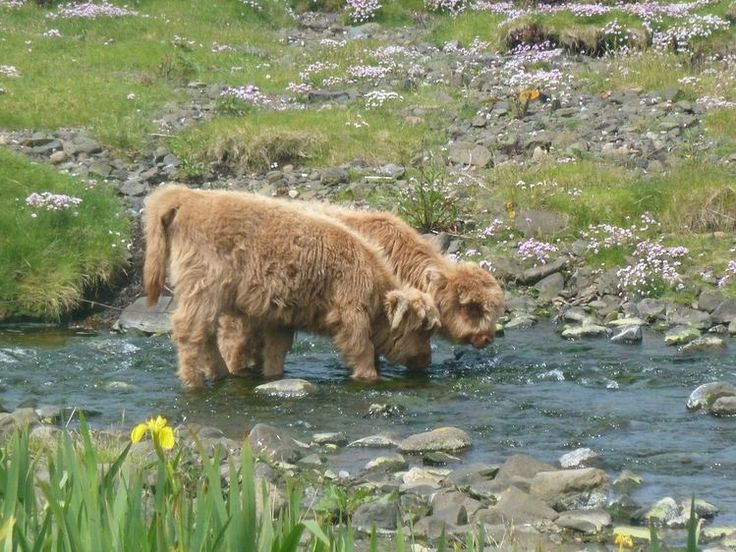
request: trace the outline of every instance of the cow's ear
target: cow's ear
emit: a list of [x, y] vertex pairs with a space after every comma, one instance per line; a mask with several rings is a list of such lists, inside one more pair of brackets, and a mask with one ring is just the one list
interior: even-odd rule
[[386, 314], [389, 321], [391, 330], [398, 328], [401, 322], [408, 311], [409, 306], [409, 302], [406, 296], [399, 290], [395, 290], [388, 293], [386, 297], [385, 308]]

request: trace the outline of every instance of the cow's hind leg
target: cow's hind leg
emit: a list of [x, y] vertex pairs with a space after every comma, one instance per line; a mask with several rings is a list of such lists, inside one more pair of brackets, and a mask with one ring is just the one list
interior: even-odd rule
[[284, 369], [285, 358], [293, 343], [294, 337], [294, 330], [280, 328], [276, 329], [263, 330], [263, 376], [269, 378], [275, 378], [283, 375]]
[[198, 388], [203, 386], [205, 376], [217, 379], [224, 377], [229, 373], [217, 345], [216, 325], [217, 313], [215, 308], [211, 301], [201, 301], [194, 304], [190, 302], [180, 305], [172, 317], [172, 335], [177, 345], [178, 363], [178, 376], [186, 388]]

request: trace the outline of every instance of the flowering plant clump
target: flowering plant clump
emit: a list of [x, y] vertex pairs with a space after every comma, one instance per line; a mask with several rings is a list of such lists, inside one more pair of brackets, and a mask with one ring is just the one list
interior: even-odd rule
[[61, 38], [62, 36], [61, 32], [57, 29], [56, 28], [52, 28], [42, 34], [43, 37], [48, 38]]
[[642, 239], [639, 234], [647, 232], [651, 228], [657, 228], [661, 225], [648, 213], [643, 213], [640, 217], [640, 225], [633, 224], [627, 228], [614, 225], [606, 224], [590, 225], [587, 231], [581, 233], [582, 237], [588, 240], [587, 249], [595, 253], [610, 248], [632, 244], [636, 241]]
[[362, 23], [374, 18], [377, 11], [381, 9], [381, 4], [379, 0], [346, 0], [346, 4], [351, 20], [355, 23]]
[[271, 104], [270, 98], [261, 92], [258, 86], [254, 85], [248, 85], [237, 87], [228, 87], [220, 93], [220, 98], [226, 101], [220, 106], [227, 110], [231, 108], [235, 110], [236, 105], [230, 105], [229, 100], [235, 100], [236, 103], [240, 103], [256, 107], [264, 107]]
[[403, 101], [403, 97], [397, 93], [392, 91], [378, 90], [374, 90], [365, 94], [366, 102], [366, 108], [378, 108], [383, 106], [385, 102], [398, 100], [399, 101]]
[[49, 211], [62, 211], [81, 204], [82, 199], [64, 194], [55, 194], [50, 192], [34, 193], [25, 198], [26, 204], [33, 208]]
[[16, 67], [7, 65], [0, 65], [0, 76], [10, 77], [12, 78], [16, 78], [20, 77], [20, 74]]
[[24, 0], [0, 0], [0, 8], [12, 8], [10, 9], [18, 8], [22, 7], [25, 3]]
[[659, 243], [646, 240], [639, 242], [633, 254], [637, 262], [618, 270], [617, 275], [620, 279], [620, 286], [622, 295], [628, 293], [643, 297], [650, 296], [662, 292], [666, 287], [681, 286], [682, 278], [677, 269], [683, 264], [678, 259], [687, 255], [689, 251], [686, 247], [679, 246], [673, 247], [664, 247]]
[[532, 260], [536, 263], [546, 264], [550, 260], [551, 255], [559, 251], [558, 247], [550, 243], [539, 241], [533, 238], [530, 238], [520, 243], [518, 247], [518, 255], [525, 260]]
[[724, 287], [728, 285], [731, 281], [736, 281], [736, 260], [730, 260], [727, 265], [724, 276], [718, 280], [718, 287]]
[[241, 3], [247, 7], [252, 9], [256, 11], [263, 11], [263, 7], [261, 5], [258, 1], [259, 0], [241, 0]]
[[95, 19], [99, 17], [114, 17], [137, 16], [138, 12], [131, 10], [126, 7], [118, 7], [104, 1], [99, 4], [95, 4], [91, 2], [65, 4], [59, 7], [57, 13], [47, 15], [51, 19], [59, 18], [64, 19], [76, 18], [91, 19]]
[[424, 0], [425, 8], [430, 11], [440, 11], [447, 12], [453, 15], [456, 15], [462, 12], [466, 7], [465, 0]]
[[135, 426], [131, 432], [131, 440], [134, 444], [140, 442], [146, 434], [150, 432], [153, 441], [156, 447], [165, 450], [169, 450], [173, 448], [175, 444], [175, 440], [173, 430], [168, 424], [166, 418], [157, 416]]
[[736, 102], [730, 101], [721, 96], [704, 96], [696, 99], [696, 103], [706, 109], [732, 108], [736, 107]]

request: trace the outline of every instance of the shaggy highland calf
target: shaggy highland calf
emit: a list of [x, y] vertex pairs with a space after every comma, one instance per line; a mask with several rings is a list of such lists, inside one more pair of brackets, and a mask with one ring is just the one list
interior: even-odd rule
[[294, 329], [330, 335], [357, 379], [376, 380], [376, 356], [383, 353], [390, 362], [425, 368], [431, 360], [430, 336], [439, 323], [439, 314], [430, 295], [400, 284], [376, 249], [346, 227], [320, 215], [312, 215], [279, 201], [244, 193], [220, 191], [199, 191], [168, 184], [147, 197], [144, 220], [146, 241], [144, 280], [149, 306], [155, 303], [163, 289], [168, 265], [178, 306], [172, 318], [173, 336], [178, 348], [179, 376], [185, 387], [202, 387], [206, 375], [217, 379], [229, 373], [217, 346], [217, 324], [221, 315], [242, 321], [245, 332], [261, 332], [264, 371], [267, 375], [283, 373], [283, 360], [291, 344]]
[[[486, 270], [473, 263], [453, 263], [402, 220], [386, 212], [357, 211], [316, 202], [287, 202], [305, 212], [318, 213], [344, 224], [378, 246], [391, 269], [402, 282], [432, 294], [439, 310], [441, 323], [440, 334], [452, 342], [469, 344], [481, 349], [494, 341], [496, 322], [504, 307], [503, 292], [495, 278]], [[248, 329], [238, 320], [225, 316], [221, 321], [218, 339], [220, 349], [231, 373], [240, 372], [252, 365], [259, 366], [262, 362], [263, 335]], [[264, 368], [264, 374], [278, 377], [278, 373], [266, 373]]]

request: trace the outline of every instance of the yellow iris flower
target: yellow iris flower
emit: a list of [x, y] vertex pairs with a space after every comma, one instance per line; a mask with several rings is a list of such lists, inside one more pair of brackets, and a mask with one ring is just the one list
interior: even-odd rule
[[157, 416], [135, 426], [131, 432], [131, 441], [136, 444], [142, 440], [146, 433], [150, 431], [153, 441], [163, 449], [168, 450], [174, 447], [175, 441], [173, 429], [167, 425], [167, 419], [160, 416]]
[[623, 550], [625, 548], [633, 548], [634, 545], [631, 536], [622, 534], [615, 534], [614, 544], [619, 547], [619, 550]]

